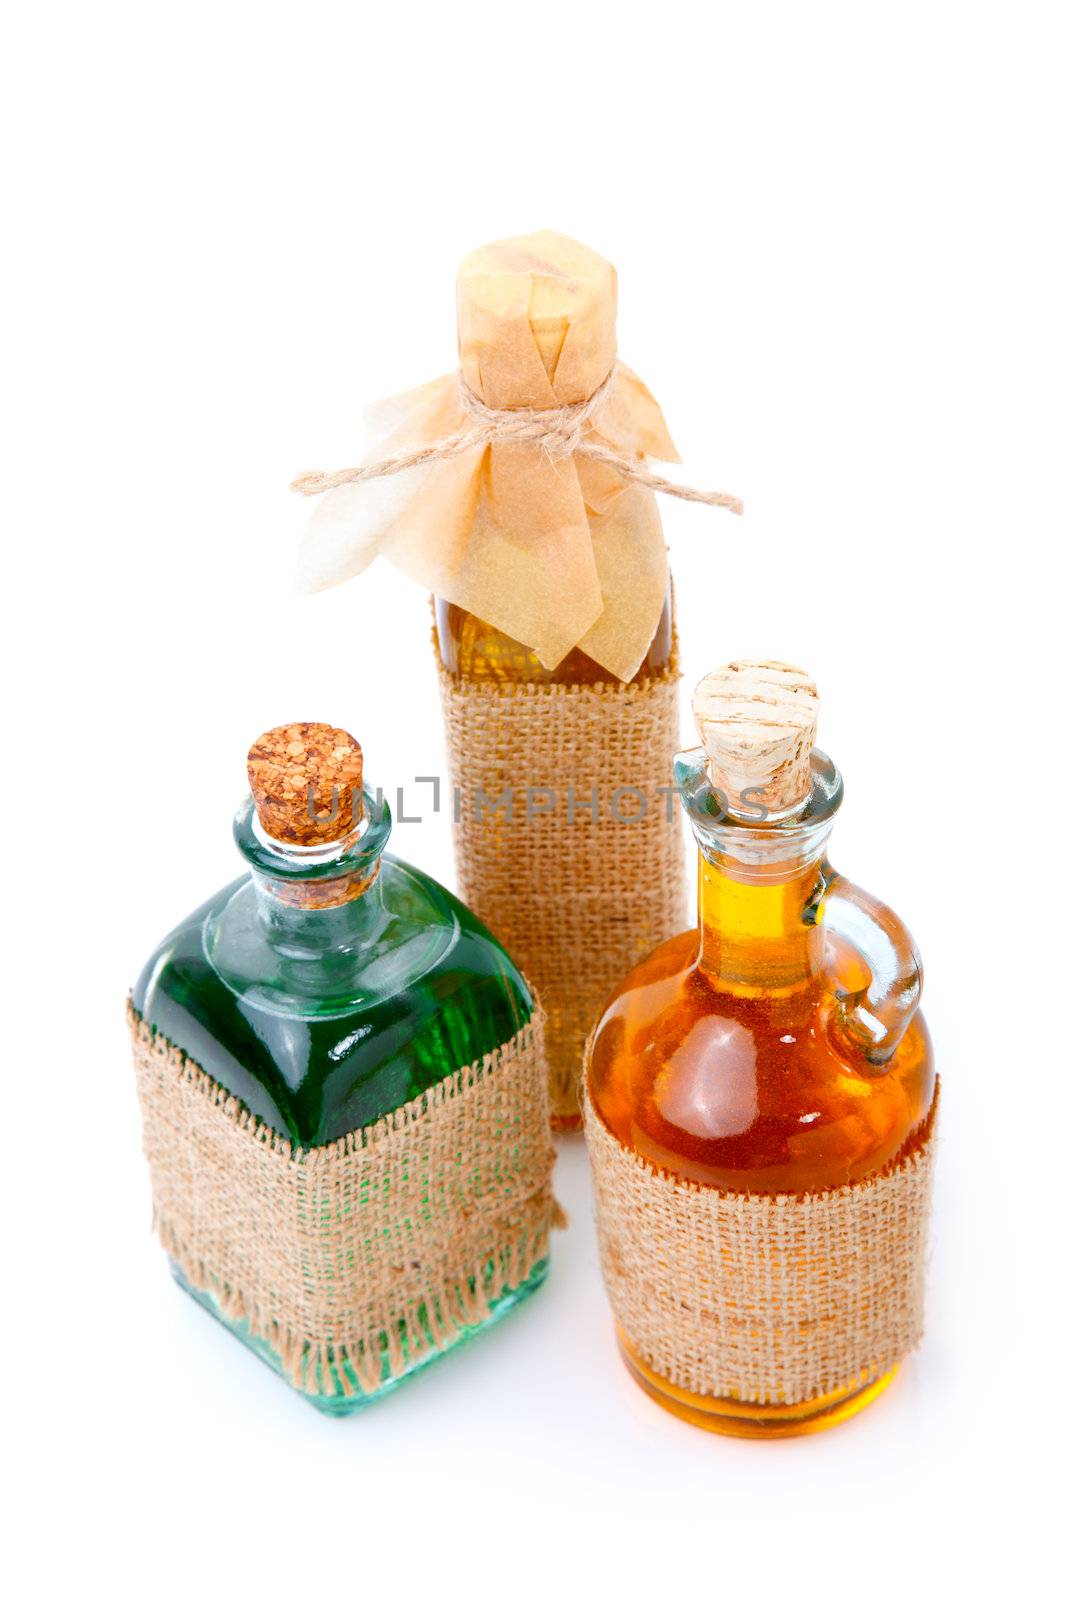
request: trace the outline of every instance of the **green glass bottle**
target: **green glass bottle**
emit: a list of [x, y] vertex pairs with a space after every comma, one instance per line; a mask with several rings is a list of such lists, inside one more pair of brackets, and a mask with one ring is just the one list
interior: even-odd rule
[[[350, 736], [321, 724], [294, 724], [266, 735], [249, 753], [252, 790], [233, 821], [236, 842], [251, 869], [198, 908], [159, 945], [132, 989], [133, 1009], [154, 1033], [179, 1048], [259, 1122], [303, 1149], [328, 1144], [370, 1126], [510, 1041], [530, 1022], [534, 1008], [531, 991], [505, 951], [465, 906], [428, 875], [383, 852], [392, 828], [389, 807], [362, 788], [362, 756]], [[402, 1335], [404, 1361], [368, 1394], [351, 1371], [333, 1394], [307, 1396], [322, 1409], [342, 1414], [380, 1396], [461, 1339], [497, 1320], [541, 1283], [547, 1269], [547, 1250], [517, 1286], [471, 1285], [488, 1297], [488, 1315], [447, 1342], [427, 1323], [411, 1341]], [[281, 1373], [279, 1352], [223, 1311], [216, 1293], [193, 1287], [172, 1260], [177, 1280]], [[321, 803], [324, 752], [333, 751], [354, 783], [336, 785]]]

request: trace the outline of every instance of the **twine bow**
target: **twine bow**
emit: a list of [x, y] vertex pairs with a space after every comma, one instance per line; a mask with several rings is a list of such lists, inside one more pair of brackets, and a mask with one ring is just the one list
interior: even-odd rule
[[329, 473], [318, 471], [304, 473], [292, 481], [290, 489], [309, 498], [342, 486], [393, 475], [430, 462], [449, 459], [494, 442], [509, 442], [539, 446], [552, 460], [581, 455], [609, 466], [622, 478], [680, 499], [724, 508], [739, 516], [744, 511], [741, 499], [716, 491], [704, 491], [674, 482], [648, 470], [641, 459], [623, 453], [590, 437], [587, 431], [614, 384], [615, 368], [586, 401], [554, 408], [493, 409], [484, 403], [457, 372], [457, 393], [461, 407], [471, 419], [471, 426], [411, 450], [376, 462]]

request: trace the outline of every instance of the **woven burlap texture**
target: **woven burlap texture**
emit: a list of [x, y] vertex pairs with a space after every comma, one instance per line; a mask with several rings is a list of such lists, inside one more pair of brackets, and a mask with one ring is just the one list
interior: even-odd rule
[[849, 1392], [885, 1373], [918, 1344], [922, 1333], [926, 1245], [932, 1181], [934, 1111], [927, 1120], [916, 1149], [876, 1177], [819, 1193], [763, 1195], [723, 1191], [685, 1181], [656, 1169], [616, 1139], [587, 1099], [584, 1107], [586, 1138], [593, 1172], [601, 1264], [610, 1302], [619, 1328], [642, 1360], [666, 1381], [692, 1394], [766, 1404], [795, 1405], [842, 1389]]
[[[453, 826], [459, 894], [505, 946], [537, 991], [545, 1010], [550, 1105], [556, 1120], [577, 1119], [584, 1042], [614, 987], [645, 954], [686, 926], [686, 888], [681, 806], [669, 790], [679, 738], [676, 661], [660, 674], [631, 684], [483, 683], [456, 679], [444, 667], [437, 653], [453, 804]], [[494, 802], [510, 792], [511, 808]]]
[[270, 1345], [295, 1386], [313, 1394], [370, 1392], [486, 1318], [498, 1296], [521, 1285], [547, 1250], [554, 1209], [550, 1178], [552, 1160], [540, 1016], [496, 1051], [360, 1131], [319, 1147], [299, 1147], [262, 1123], [183, 1052], [149, 1027], [131, 1007], [130, 1019], [145, 1150], [151, 1174], [155, 1227], [165, 1249], [193, 1286], [211, 1293], [224, 1315]]

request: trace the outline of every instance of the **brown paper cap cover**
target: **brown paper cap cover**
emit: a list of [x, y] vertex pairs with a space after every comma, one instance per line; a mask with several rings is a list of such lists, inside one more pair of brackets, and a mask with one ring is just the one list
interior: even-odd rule
[[465, 256], [457, 275], [458, 338], [462, 374], [468, 386], [493, 408], [547, 408], [584, 402], [605, 381], [615, 362], [617, 291], [615, 268], [582, 243], [548, 230], [489, 243]]
[[[370, 464], [427, 448], [425, 463], [371, 482], [343, 484], [324, 494], [304, 540], [302, 585], [312, 591], [356, 575], [380, 552], [426, 589], [525, 645], [552, 671], [576, 646], [623, 682], [637, 674], [662, 616], [668, 579], [666, 553], [655, 494], [643, 484], [629, 482], [608, 462], [583, 454], [553, 458], [542, 447], [490, 436], [484, 444], [436, 459], [432, 453], [440, 441], [477, 431], [454, 373], [380, 405], [372, 415]], [[629, 459], [679, 460], [658, 404], [640, 379], [616, 358], [616, 274], [604, 257], [560, 233], [542, 232], [488, 244], [470, 253], [460, 265], [457, 288], [458, 334], [462, 384], [493, 411], [554, 411], [599, 397], [586, 431], [589, 440]]]
[[363, 759], [360, 744], [346, 732], [323, 723], [300, 722], [277, 727], [262, 735], [248, 751], [248, 777], [261, 827], [269, 838], [303, 847], [337, 842], [350, 834], [360, 821]]

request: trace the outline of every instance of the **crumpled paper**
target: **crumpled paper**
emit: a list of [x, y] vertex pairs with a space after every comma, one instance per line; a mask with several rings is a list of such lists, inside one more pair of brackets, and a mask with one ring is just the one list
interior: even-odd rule
[[[667, 587], [666, 553], [655, 495], [643, 485], [627, 483], [609, 465], [579, 455], [555, 457], [532, 445], [495, 440], [456, 457], [425, 463], [390, 477], [337, 487], [324, 494], [310, 518], [300, 558], [300, 583], [306, 591], [326, 588], [357, 575], [380, 553], [437, 596], [456, 604], [534, 651], [550, 671], [576, 646], [624, 682], [639, 669], [658, 625]], [[488, 244], [463, 259], [457, 281], [459, 354], [462, 377], [479, 398], [494, 409], [551, 408], [587, 401], [616, 367], [613, 383], [593, 419], [590, 437], [630, 456], [679, 460], [659, 407], [639, 378], [616, 359], [616, 273], [610, 263], [573, 239], [548, 231]], [[366, 462], [381, 461], [471, 426], [451, 374], [373, 407], [366, 418], [372, 443]]]

